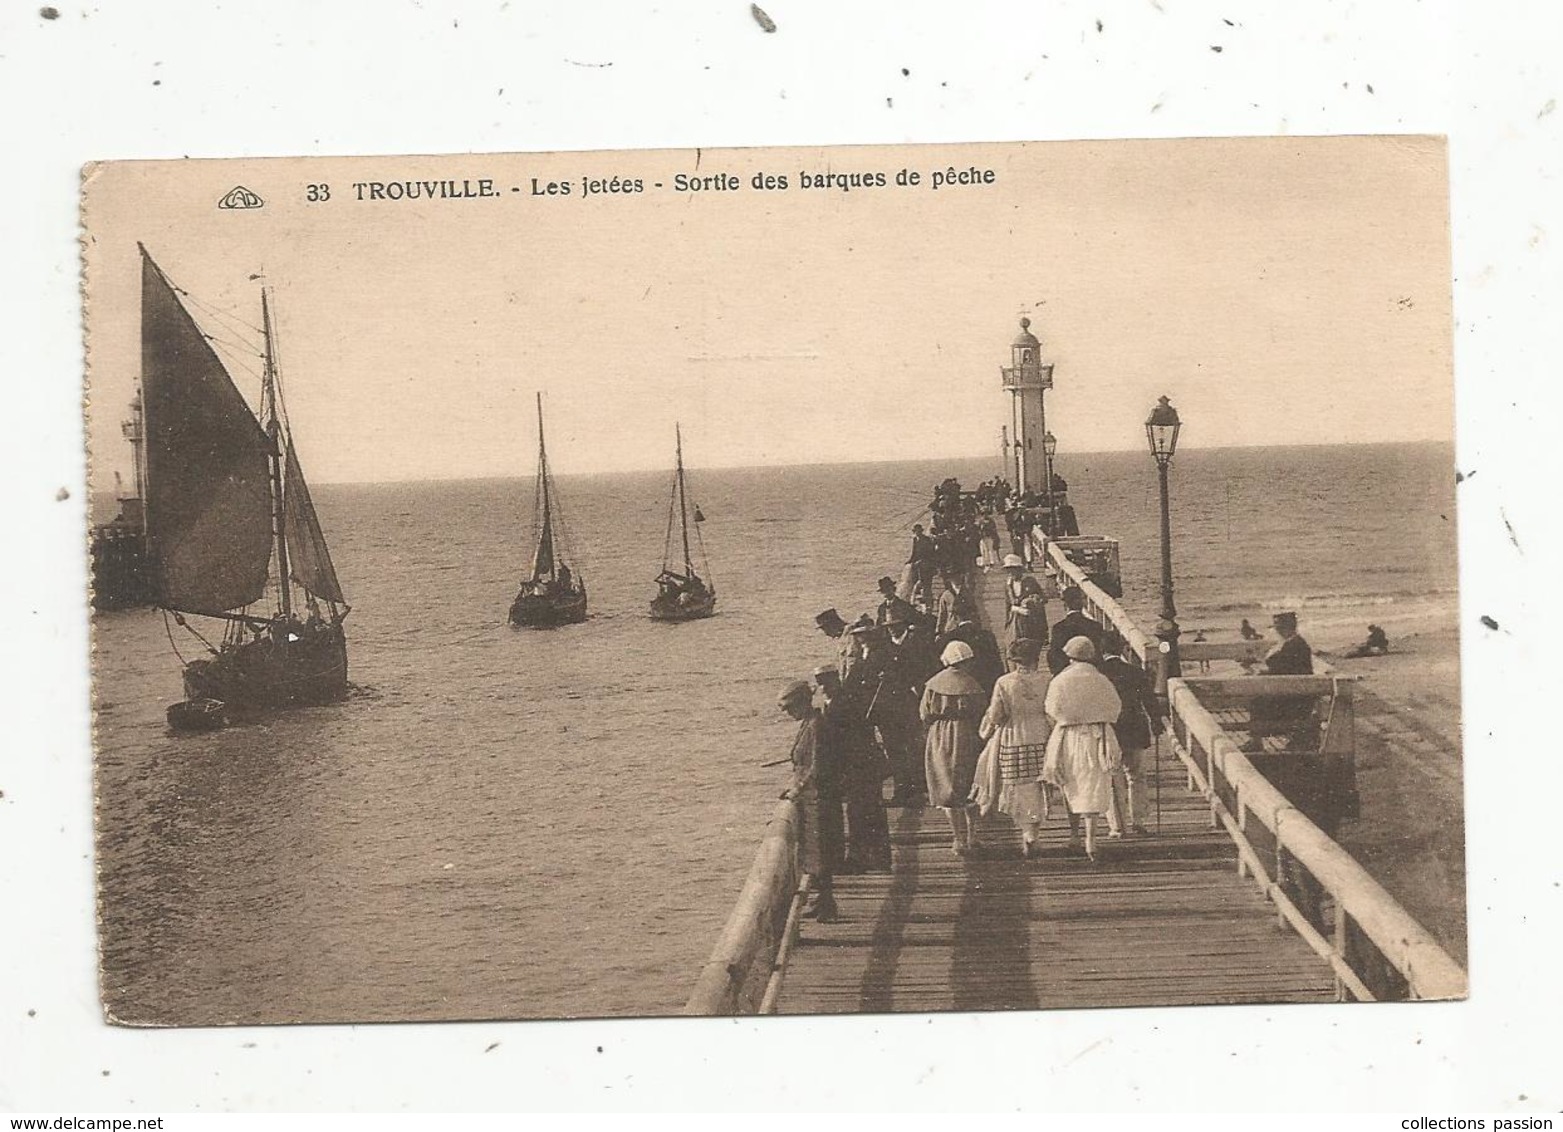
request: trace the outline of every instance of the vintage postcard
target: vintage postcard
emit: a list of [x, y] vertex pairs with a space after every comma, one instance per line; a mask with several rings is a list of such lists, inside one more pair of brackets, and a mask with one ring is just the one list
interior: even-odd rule
[[1448, 191], [1444, 141], [1423, 136], [101, 163], [83, 171], [100, 945], [104, 1012], [117, 1024], [160, 1025], [965, 1010], [1459, 998], [1466, 995]]

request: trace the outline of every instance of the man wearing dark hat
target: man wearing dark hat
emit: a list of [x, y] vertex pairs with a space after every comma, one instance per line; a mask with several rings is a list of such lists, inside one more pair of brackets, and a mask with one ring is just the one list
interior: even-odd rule
[[1085, 594], [1078, 586], [1070, 585], [1062, 591], [1060, 598], [1067, 612], [1065, 616], [1051, 628], [1048, 656], [1048, 665], [1052, 675], [1057, 675], [1069, 666], [1069, 658], [1065, 655], [1063, 646], [1074, 637], [1083, 636], [1092, 642], [1097, 656], [1101, 655], [1105, 633], [1099, 623], [1084, 614]]
[[820, 711], [813, 706], [813, 690], [807, 682], [795, 679], [783, 688], [777, 700], [782, 710], [800, 724], [792, 747], [793, 783], [781, 796], [798, 803], [801, 868], [814, 878], [813, 901], [804, 914], [823, 921], [834, 920], [837, 912], [833, 894], [833, 878], [841, 859], [842, 838], [838, 767]]
[[[1254, 699], [1250, 707], [1250, 740], [1244, 750], [1261, 751], [1265, 737], [1286, 736], [1288, 747], [1307, 746], [1313, 733], [1313, 696], [1273, 696]], [[1311, 646], [1299, 635], [1297, 613], [1288, 611], [1275, 614], [1271, 623], [1279, 640], [1264, 657], [1264, 673], [1270, 675], [1311, 675], [1313, 671]]]
[[847, 827], [841, 872], [891, 871], [891, 858], [889, 838], [881, 788], [888, 768], [868, 717], [868, 699], [875, 691], [865, 671], [872, 663], [867, 657], [852, 657], [845, 681], [829, 664], [815, 668], [813, 675], [820, 694], [826, 746], [835, 752], [840, 764], [840, 798], [845, 802]]
[[852, 643], [847, 631], [849, 627], [835, 608], [831, 607], [816, 615], [815, 622], [820, 631], [837, 642], [837, 653], [838, 669], [844, 669], [847, 656], [851, 649]]
[[1149, 761], [1146, 757], [1152, 741], [1152, 722], [1155, 715], [1153, 691], [1148, 672], [1126, 660], [1123, 639], [1115, 632], [1106, 634], [1099, 668], [1112, 684], [1121, 701], [1121, 711], [1113, 726], [1122, 752], [1122, 763], [1113, 770], [1113, 810], [1108, 813], [1110, 836], [1120, 836], [1126, 829], [1140, 835], [1146, 834], [1149, 815]]
[[893, 611], [899, 612], [909, 621], [916, 623], [922, 618], [920, 612], [909, 602], [897, 596], [895, 580], [888, 576], [878, 579], [878, 587], [881, 597], [876, 616], [876, 624], [881, 626], [885, 625], [889, 614]]
[[878, 730], [891, 765], [893, 784], [892, 805], [918, 806], [926, 793], [923, 753], [925, 740], [918, 707], [926, 680], [940, 668], [924, 629], [900, 610], [889, 611], [885, 627], [887, 632], [876, 667], [879, 674], [868, 712]]
[[1311, 647], [1298, 632], [1297, 613], [1288, 611], [1275, 614], [1272, 619], [1272, 624], [1280, 641], [1266, 655], [1264, 661], [1267, 674], [1276, 675], [1311, 675], [1313, 671]]

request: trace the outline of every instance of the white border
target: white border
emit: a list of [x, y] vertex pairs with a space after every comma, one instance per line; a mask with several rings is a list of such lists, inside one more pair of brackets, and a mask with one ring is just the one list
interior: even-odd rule
[[[1556, 618], [1539, 583], [1560, 577], [1551, 495], [1559, 350], [1560, 129], [1556, 6], [1515, 1], [1392, 0], [1220, 6], [1191, 0], [1023, 5], [766, 0], [778, 32], [762, 33], [742, 0], [668, 5], [270, 2], [60, 8], [56, 21], [21, 3], [0, 12], [0, 103], [5, 109], [0, 380], [7, 395], [4, 445], [4, 749], [0, 769], [0, 1110], [103, 1111], [741, 1107], [1140, 1109], [1557, 1110], [1563, 1103], [1552, 1018], [1559, 996], [1560, 887], [1550, 837], [1560, 790], [1546, 642]], [[139, 1032], [101, 1026], [97, 1004], [90, 859], [76, 186], [79, 166], [93, 158], [1181, 136], [1274, 133], [1448, 133], [1453, 181], [1460, 468], [1476, 472], [1460, 493], [1473, 1000], [1469, 1004], [1378, 1008], [1235, 1008], [817, 1021], [637, 1022]]]

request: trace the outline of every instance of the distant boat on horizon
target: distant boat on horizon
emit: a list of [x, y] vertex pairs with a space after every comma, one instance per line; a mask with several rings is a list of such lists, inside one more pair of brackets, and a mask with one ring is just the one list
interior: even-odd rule
[[[662, 568], [655, 580], [659, 593], [651, 600], [650, 615], [655, 620], [677, 622], [709, 617], [715, 612], [716, 593], [699, 528], [705, 517], [695, 506], [696, 535], [704, 577], [696, 569], [692, 558], [689, 535], [690, 517], [682, 450], [681, 429], [676, 425], [676, 465], [671, 497]], [[675, 570], [673, 531], [675, 516], [680, 530], [682, 551], [682, 570]]]
[[540, 392], [537, 396], [538, 432], [538, 463], [535, 481], [534, 520], [537, 532], [530, 576], [523, 581], [510, 609], [509, 620], [513, 625], [529, 628], [550, 628], [583, 621], [587, 618], [587, 593], [583, 578], [566, 563], [563, 541], [563, 522], [558, 513], [558, 498], [547, 460]]

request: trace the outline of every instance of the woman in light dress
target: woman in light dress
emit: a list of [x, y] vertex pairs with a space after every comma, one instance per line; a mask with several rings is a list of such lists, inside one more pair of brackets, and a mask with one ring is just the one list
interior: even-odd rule
[[969, 644], [955, 640], [947, 645], [940, 656], [945, 667], [928, 680], [920, 705], [920, 717], [927, 729], [925, 752], [925, 775], [930, 805], [944, 808], [952, 828], [952, 851], [963, 856], [977, 848], [972, 837], [969, 798], [982, 745], [978, 730], [986, 700], [982, 688], [970, 670], [975, 653]]
[[998, 679], [980, 729], [982, 737], [990, 741], [982, 756], [987, 766], [979, 768], [975, 794], [983, 814], [994, 808], [1009, 815], [1021, 832], [1023, 857], [1030, 858], [1036, 854], [1038, 833], [1047, 813], [1046, 787], [1040, 781], [1046, 747], [1053, 726], [1045, 711], [1049, 675], [1037, 668], [1043, 644], [1040, 640], [1022, 637], [1013, 641], [1006, 652], [1015, 669]]
[[1121, 700], [1111, 682], [1095, 667], [1096, 647], [1087, 637], [1071, 637], [1062, 650], [1071, 663], [1048, 684], [1044, 709], [1055, 725], [1048, 742], [1042, 778], [1062, 790], [1068, 806], [1072, 847], [1078, 844], [1079, 820], [1084, 819], [1086, 857], [1095, 860], [1095, 816], [1108, 814], [1113, 804], [1112, 775], [1122, 756], [1113, 725], [1121, 712]]

